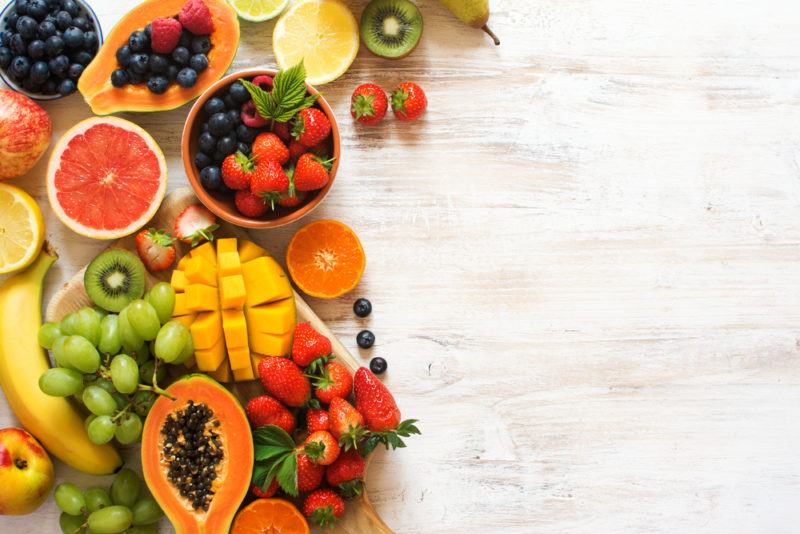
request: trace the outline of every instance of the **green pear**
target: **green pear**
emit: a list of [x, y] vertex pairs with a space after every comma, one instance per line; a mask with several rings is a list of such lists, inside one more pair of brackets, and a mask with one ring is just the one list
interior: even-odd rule
[[491, 37], [496, 45], [500, 45], [500, 40], [491, 30], [487, 25], [490, 13], [488, 0], [440, 0], [453, 14], [463, 22], [468, 25], [475, 28], [481, 29]]

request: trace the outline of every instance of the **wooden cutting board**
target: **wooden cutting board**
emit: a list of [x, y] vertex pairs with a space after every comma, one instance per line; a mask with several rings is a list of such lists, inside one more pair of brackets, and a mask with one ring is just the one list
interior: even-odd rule
[[[391, 533], [391, 529], [378, 516], [369, 500], [366, 488], [359, 498], [346, 502], [346, 512], [334, 529], [326, 531], [340, 534]], [[64, 315], [90, 303], [83, 284], [84, 268], [75, 274], [51, 300], [47, 307], [45, 315], [47, 321], [59, 321]], [[333, 352], [338, 360], [348, 366], [353, 373], [360, 366], [357, 362], [326, 325], [314, 312], [299, 294], [295, 291], [295, 299], [298, 322], [308, 322], [318, 331], [330, 339], [333, 346]], [[158, 211], [148, 226], [166, 229], [172, 229], [175, 218], [186, 206], [200, 203], [190, 188], [181, 188], [167, 195]], [[229, 388], [240, 400], [243, 404], [253, 397], [264, 393], [263, 387], [256, 381], [228, 384]], [[242, 229], [221, 221], [221, 228], [214, 234], [220, 237], [235, 237], [241, 239], [250, 239], [248, 233]], [[135, 252], [135, 240], [133, 235], [119, 240], [113, 244], [111, 248], [124, 248]], [[149, 273], [147, 283], [148, 287], [159, 281], [170, 281], [171, 269], [153, 275]], [[178, 258], [182, 256], [190, 250], [188, 246], [179, 244]], [[366, 470], [368, 470], [370, 462], [368, 458]], [[377, 450], [370, 458], [381, 451]]]

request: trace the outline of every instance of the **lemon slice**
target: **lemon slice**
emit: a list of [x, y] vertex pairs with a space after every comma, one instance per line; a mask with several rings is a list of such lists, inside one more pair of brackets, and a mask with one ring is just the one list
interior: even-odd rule
[[7, 184], [0, 184], [0, 274], [8, 273], [22, 269], [31, 264], [41, 249], [44, 237], [44, 225], [41, 211], [35, 200], [24, 191], [17, 187]]
[[240, 18], [253, 22], [260, 22], [272, 19], [279, 15], [285, 9], [290, 0], [228, 0]]
[[348, 7], [338, 0], [300, 0], [289, 8], [276, 23], [273, 34], [273, 50], [280, 69], [288, 69], [303, 60], [307, 76], [306, 80], [309, 84], [318, 85], [331, 82], [346, 72], [357, 55], [359, 44], [359, 34], [357, 21]]

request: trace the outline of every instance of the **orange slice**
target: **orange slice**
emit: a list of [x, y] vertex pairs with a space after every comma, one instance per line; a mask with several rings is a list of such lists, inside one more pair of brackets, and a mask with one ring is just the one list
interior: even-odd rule
[[231, 530], [231, 534], [309, 534], [309, 527], [304, 517], [292, 503], [282, 499], [262, 498], [254, 501], [239, 512]]
[[356, 234], [347, 226], [339, 221], [323, 220], [308, 224], [297, 232], [289, 244], [286, 257], [287, 267], [294, 282], [302, 291], [311, 296], [323, 298], [333, 298], [338, 297], [352, 290], [358, 283], [364, 271], [366, 260], [364, 251]]

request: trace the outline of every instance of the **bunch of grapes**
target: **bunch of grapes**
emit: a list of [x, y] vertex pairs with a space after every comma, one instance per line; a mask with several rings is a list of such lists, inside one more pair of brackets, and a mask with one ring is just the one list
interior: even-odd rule
[[91, 488], [82, 492], [77, 486], [71, 483], [62, 483], [57, 486], [54, 493], [55, 502], [62, 511], [59, 521], [61, 531], [65, 534], [82, 534], [88, 532], [107, 533], [148, 534], [158, 532], [157, 524], [163, 513], [158, 504], [143, 486], [141, 480], [135, 472], [129, 469], [123, 469], [115, 477], [109, 490], [97, 487]]
[[171, 319], [175, 303], [175, 291], [167, 282], [159, 282], [141, 299], [134, 300], [117, 314], [109, 313], [97, 308], [85, 307], [67, 315], [58, 323], [44, 323], [39, 331], [38, 340], [41, 346], [51, 350], [56, 366], [42, 374], [39, 380], [39, 387], [45, 394], [62, 397], [73, 396], [91, 412], [86, 419], [86, 429], [89, 439], [95, 444], [104, 444], [115, 438], [123, 445], [140, 441], [143, 425], [142, 421], [159, 394], [170, 396], [158, 385], [167, 378], [167, 369], [164, 364], [181, 365], [193, 355], [194, 349], [191, 333], [185, 325]]

